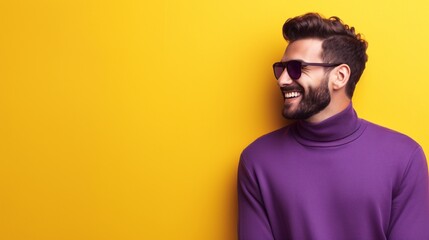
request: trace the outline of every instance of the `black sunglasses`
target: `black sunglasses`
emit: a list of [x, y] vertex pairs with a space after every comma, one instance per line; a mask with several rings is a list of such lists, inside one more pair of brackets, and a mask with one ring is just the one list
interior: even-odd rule
[[339, 65], [342, 63], [308, 63], [303, 61], [297, 60], [289, 60], [291, 61], [281, 62], [277, 62], [273, 64], [274, 76], [275, 74], [276, 79], [279, 79], [285, 68], [286, 68], [288, 74], [292, 80], [297, 80], [301, 77], [302, 71], [302, 67], [305, 66], [313, 66], [330, 67], [334, 67]]

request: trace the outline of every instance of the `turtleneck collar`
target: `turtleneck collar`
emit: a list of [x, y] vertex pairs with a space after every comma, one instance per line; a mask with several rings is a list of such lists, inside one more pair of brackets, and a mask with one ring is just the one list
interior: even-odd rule
[[364, 130], [366, 125], [362, 119], [359, 119], [351, 103], [344, 110], [318, 123], [312, 123], [302, 120], [296, 122], [291, 128], [292, 131], [297, 141], [306, 146], [335, 146], [345, 144], [354, 140], [361, 135]]

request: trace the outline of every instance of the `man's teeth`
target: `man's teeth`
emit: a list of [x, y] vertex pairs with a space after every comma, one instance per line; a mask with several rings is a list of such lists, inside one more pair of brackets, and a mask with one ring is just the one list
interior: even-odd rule
[[286, 93], [285, 94], [285, 98], [292, 98], [297, 97], [301, 95], [300, 92], [288, 92]]

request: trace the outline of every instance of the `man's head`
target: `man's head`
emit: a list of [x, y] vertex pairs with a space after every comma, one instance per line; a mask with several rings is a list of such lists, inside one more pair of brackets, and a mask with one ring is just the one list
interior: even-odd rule
[[[331, 103], [331, 97], [338, 99], [338, 92], [343, 92], [344, 98], [351, 99], [356, 85], [363, 72], [367, 58], [366, 52], [367, 42], [361, 38], [360, 34], [356, 34], [354, 28], [344, 24], [338, 17], [324, 18], [315, 13], [310, 13], [289, 19], [285, 23], [283, 27], [283, 36], [289, 43], [284, 55], [280, 64], [274, 65], [276, 76], [279, 80], [279, 84], [285, 96], [285, 102], [284, 117], [292, 119], [306, 119], [323, 110]], [[285, 68], [284, 72], [280, 71]]]

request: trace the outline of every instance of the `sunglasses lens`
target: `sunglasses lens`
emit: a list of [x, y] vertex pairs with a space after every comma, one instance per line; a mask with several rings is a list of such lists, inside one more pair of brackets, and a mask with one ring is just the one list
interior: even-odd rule
[[288, 73], [291, 79], [296, 80], [300, 78], [301, 74], [301, 62], [292, 60], [292, 61], [287, 62], [287, 65], [286, 65]]
[[292, 60], [291, 61], [285, 62], [278, 62], [273, 65], [274, 73], [276, 79], [279, 79], [281, 75], [285, 69], [286, 67], [289, 76], [291, 79], [296, 80], [300, 78], [301, 76], [301, 63], [300, 61]]
[[274, 64], [274, 74], [277, 80], [278, 79], [279, 79], [285, 68], [281, 63], [278, 63]]

